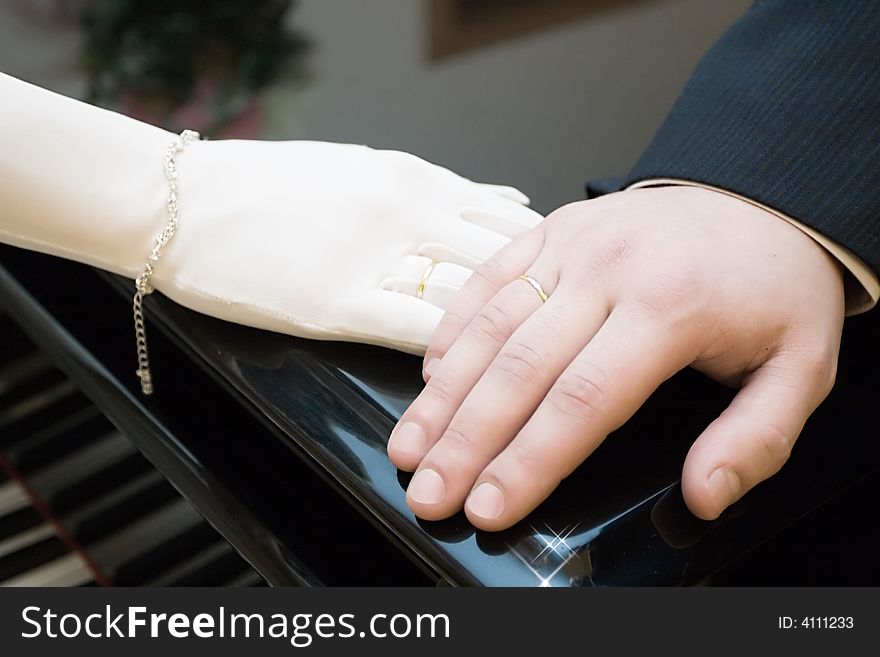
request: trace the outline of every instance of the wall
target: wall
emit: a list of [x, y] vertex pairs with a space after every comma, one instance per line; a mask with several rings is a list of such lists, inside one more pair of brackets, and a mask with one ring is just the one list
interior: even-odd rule
[[[671, 105], [699, 57], [747, 7], [751, 0], [646, 0], [440, 61], [427, 62], [427, 10], [425, 0], [299, 0], [289, 19], [309, 35], [315, 45], [309, 59], [314, 78], [305, 89], [283, 85], [271, 94], [268, 137], [338, 140], [408, 150], [475, 179], [515, 184], [532, 196], [534, 206], [543, 212], [583, 196], [583, 183], [587, 178], [625, 172], [637, 158]], [[77, 72], [78, 37], [75, 28], [24, 20], [16, 8], [42, 5], [14, 2], [0, 4], [0, 69], [60, 92], [79, 96], [84, 88]]]
[[364, 3], [345, 0], [301, 0], [292, 18], [317, 44], [311, 60], [316, 79], [301, 99], [296, 115], [279, 122], [281, 133], [405, 149], [476, 179], [515, 184], [532, 196], [534, 206], [545, 212], [565, 202], [581, 198], [586, 178], [624, 172], [632, 165], [669, 109], [699, 57], [749, 5], [751, 0], [648, 0], [435, 63], [426, 61], [427, 17], [425, 3], [408, 0], [373, 0]]

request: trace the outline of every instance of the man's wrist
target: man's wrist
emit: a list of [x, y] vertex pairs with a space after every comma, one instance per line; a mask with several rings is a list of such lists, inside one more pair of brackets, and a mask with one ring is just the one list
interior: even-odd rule
[[661, 186], [688, 186], [712, 190], [741, 200], [762, 209], [796, 227], [824, 248], [843, 271], [846, 302], [846, 312], [848, 316], [862, 313], [874, 307], [880, 298], [880, 279], [861, 259], [850, 251], [814, 229], [768, 206], [749, 198], [722, 188], [694, 181], [670, 178], [659, 178], [640, 181], [629, 186], [627, 190]]

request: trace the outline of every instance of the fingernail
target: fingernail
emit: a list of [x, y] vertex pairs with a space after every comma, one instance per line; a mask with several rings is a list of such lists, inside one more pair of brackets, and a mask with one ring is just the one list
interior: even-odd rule
[[444, 482], [441, 476], [435, 471], [431, 469], [423, 469], [416, 474], [410, 483], [407, 492], [410, 497], [415, 501], [421, 504], [436, 504], [440, 502], [445, 498], [446, 490]]
[[393, 448], [401, 452], [412, 454], [423, 454], [427, 449], [427, 438], [422, 428], [417, 424], [413, 422], [405, 422], [394, 431], [390, 439]]
[[467, 505], [470, 511], [475, 514], [484, 518], [493, 519], [500, 517], [505, 507], [505, 500], [501, 491], [494, 485], [488, 482], [483, 482], [473, 490], [467, 501]]
[[435, 373], [436, 369], [440, 362], [440, 358], [432, 358], [425, 366], [424, 371], [426, 378], [430, 378]]
[[710, 498], [714, 506], [717, 513], [721, 513], [740, 496], [741, 484], [737, 475], [730, 469], [726, 467], [720, 467], [713, 472], [708, 479], [708, 487]]

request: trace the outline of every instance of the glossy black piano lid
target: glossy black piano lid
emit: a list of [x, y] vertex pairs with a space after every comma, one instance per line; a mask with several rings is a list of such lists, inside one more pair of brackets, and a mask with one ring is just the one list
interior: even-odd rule
[[684, 507], [677, 481], [687, 448], [705, 425], [724, 408], [733, 393], [688, 370], [663, 386], [641, 412], [574, 473], [545, 504], [516, 527], [498, 534], [474, 531], [462, 514], [443, 522], [418, 522], [403, 503], [408, 476], [395, 470], [385, 455], [385, 443], [394, 423], [421, 388], [420, 363], [416, 358], [372, 347], [307, 341], [242, 328], [197, 315], [161, 298], [158, 310], [172, 331], [186, 340], [192, 350], [279, 427], [286, 439], [296, 441], [371, 511], [453, 582], [476, 582], [489, 585], [663, 585], [699, 582], [727, 562], [743, 554], [878, 467], [878, 448], [866, 427], [873, 393], [852, 374], [863, 369], [868, 354], [876, 366], [876, 351], [856, 355], [861, 364], [847, 358], [836, 393], [811, 422], [783, 473], [746, 497], [717, 522], [697, 521]]
[[[243, 404], [272, 427], [277, 440], [309, 459], [343, 488], [354, 504], [401, 540], [417, 559], [452, 583], [529, 586], [697, 584], [798, 521], [808, 523], [811, 513], [855, 484], [872, 478], [875, 493], [880, 450], [872, 424], [876, 399], [873, 374], [880, 363], [880, 353], [869, 337], [878, 330], [878, 313], [848, 320], [838, 383], [832, 395], [809, 422], [783, 472], [757, 488], [715, 522], [698, 521], [685, 509], [678, 485], [681, 465], [690, 443], [731, 398], [732, 392], [687, 369], [666, 383], [628, 424], [609, 438], [544, 504], [515, 528], [496, 534], [474, 531], [462, 514], [442, 522], [420, 522], [407, 510], [403, 496], [409, 476], [395, 470], [385, 455], [386, 439], [398, 417], [422, 387], [418, 358], [368, 346], [303, 340], [229, 324], [187, 310], [157, 294], [148, 299], [148, 317], [229, 390], [229, 404]], [[162, 378], [174, 376], [174, 363], [156, 362], [157, 395], [162, 395]], [[291, 503], [321, 504], [321, 500], [297, 500], [295, 481], [290, 483]], [[223, 440], [247, 440], [247, 436], [224, 436]], [[130, 282], [119, 286], [127, 292]]]

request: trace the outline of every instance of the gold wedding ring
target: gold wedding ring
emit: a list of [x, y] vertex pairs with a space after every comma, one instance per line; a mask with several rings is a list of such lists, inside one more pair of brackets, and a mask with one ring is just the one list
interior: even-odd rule
[[432, 273], [437, 263], [436, 261], [432, 261], [426, 269], [418, 285], [416, 293], [416, 298], [421, 299], [422, 298], [428, 283], [428, 280]]
[[542, 302], [546, 302], [548, 300], [548, 296], [543, 289], [539, 282], [535, 279], [526, 275], [522, 275], [517, 278], [526, 282], [530, 284], [535, 290], [541, 298]]

